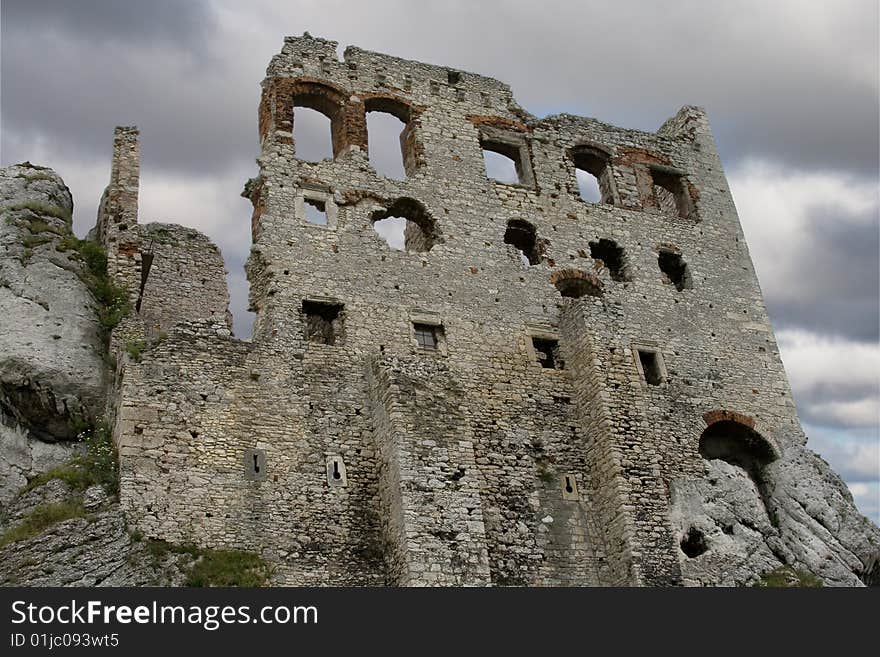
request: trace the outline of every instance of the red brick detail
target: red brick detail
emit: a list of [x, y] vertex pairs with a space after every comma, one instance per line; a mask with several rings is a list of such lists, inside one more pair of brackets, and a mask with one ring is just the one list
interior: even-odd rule
[[754, 430], [756, 424], [754, 419], [749, 416], [738, 412], [726, 410], [713, 410], [705, 413], [703, 418], [707, 425], [710, 426], [718, 422], [725, 421], [731, 421], [736, 422], [749, 428]]

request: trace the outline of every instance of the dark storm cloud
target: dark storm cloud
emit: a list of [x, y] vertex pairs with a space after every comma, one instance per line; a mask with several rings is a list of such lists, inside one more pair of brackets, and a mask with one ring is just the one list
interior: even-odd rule
[[880, 224], [875, 206], [863, 216], [847, 216], [830, 204], [826, 208], [809, 210], [808, 225], [803, 228], [811, 234], [803, 240], [807, 247], [795, 253], [789, 267], [800, 273], [792, 278], [792, 286], [768, 294], [766, 301], [771, 318], [778, 329], [807, 327], [818, 333], [839, 336], [854, 340], [876, 342], [880, 337], [880, 281], [878, 277], [878, 253], [880, 249]]
[[259, 98], [258, 74], [246, 81], [240, 80], [233, 59], [217, 58], [210, 44], [218, 26], [207, 6], [201, 3], [151, 3], [99, 2], [31, 3], [2, 3], [3, 162], [28, 158], [27, 146], [34, 141], [51, 142], [56, 153], [91, 161], [106, 159], [114, 125], [137, 124], [148, 137], [142, 151], [144, 165], [205, 175], [224, 169], [243, 158], [252, 159], [257, 150], [255, 128], [249, 130]]
[[2, 10], [4, 38], [13, 32], [24, 31], [34, 33], [46, 31], [69, 35], [77, 35], [80, 39], [101, 42], [114, 41], [129, 45], [161, 43], [171, 43], [178, 47], [187, 43], [196, 44], [200, 42], [213, 22], [209, 4], [198, 0], [151, 0], [143, 2], [123, 2], [119, 0], [4, 0]]
[[393, 3], [395, 24], [381, 22], [382, 9], [374, 4], [350, 11], [351, 24], [338, 26], [332, 6], [341, 10], [341, 3], [328, 3], [328, 16], [313, 16], [316, 29], [341, 41], [488, 75], [509, 83], [521, 105], [538, 116], [563, 111], [595, 117], [622, 126], [654, 131], [684, 103], [706, 106], [724, 159], [729, 163], [745, 155], [762, 156], [801, 169], [836, 168], [874, 177], [878, 168], [878, 83], [877, 2], [872, 1], [832, 3], [776, 2], [699, 2], [653, 3], [622, 0], [617, 2], [543, 2], [538, 12], [533, 3], [436, 3], [429, 6]]
[[228, 160], [253, 157], [256, 142], [254, 120], [260, 80], [269, 56], [280, 47], [282, 35], [307, 30], [342, 42], [491, 75], [511, 84], [522, 106], [539, 115], [561, 111], [590, 115], [624, 126], [653, 130], [685, 102], [706, 105], [727, 164], [747, 155], [765, 157], [799, 168], [834, 168], [875, 177], [878, 167], [876, 2], [822, 4], [742, 2], [738, 3], [546, 2], [538, 12], [532, 3], [422, 3], [402, 2], [294, 4], [263, 2], [206, 4], [190, 2], [7, 2], [3, 3], [4, 128], [98, 157], [106, 151], [106, 133], [116, 123], [137, 123], [150, 138], [144, 161], [169, 169], [204, 173], [221, 169]]

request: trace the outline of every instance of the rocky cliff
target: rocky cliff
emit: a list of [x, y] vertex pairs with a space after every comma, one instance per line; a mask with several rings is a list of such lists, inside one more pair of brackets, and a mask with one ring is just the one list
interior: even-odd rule
[[27, 163], [0, 169], [0, 359], [0, 510], [31, 477], [68, 459], [78, 428], [101, 414], [107, 378], [106, 351], [95, 299], [88, 286], [86, 267], [75, 249], [70, 249], [72, 201], [70, 192], [54, 171]]

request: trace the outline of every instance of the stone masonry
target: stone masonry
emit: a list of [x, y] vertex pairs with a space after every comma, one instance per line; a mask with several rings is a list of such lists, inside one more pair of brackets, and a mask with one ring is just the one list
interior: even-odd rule
[[[121, 462], [120, 502], [131, 526], [151, 538], [254, 550], [275, 565], [274, 582], [287, 585], [657, 585], [746, 583], [781, 563], [812, 570], [831, 583], [857, 585], [875, 578], [879, 531], [856, 512], [842, 483], [827, 467], [811, 466], [841, 501], [820, 520], [794, 489], [793, 464], [819, 461], [809, 453], [730, 192], [704, 110], [686, 106], [652, 134], [564, 114], [538, 119], [517, 106], [509, 87], [491, 78], [348, 47], [339, 61], [335, 41], [290, 36], [268, 67], [258, 111], [262, 155], [244, 193], [253, 203], [249, 304], [258, 316], [250, 342], [231, 336], [222, 257], [207, 239], [189, 228], [137, 224], [138, 132], [117, 128], [113, 170], [97, 224], [115, 278], [129, 287], [137, 311], [113, 335], [119, 357], [115, 434]], [[400, 139], [406, 180], [385, 179], [370, 166], [366, 113], [389, 112], [406, 124]], [[294, 107], [314, 108], [330, 118], [334, 158], [312, 163], [298, 158], [293, 137]], [[486, 177], [483, 148], [514, 159], [520, 182], [502, 183]], [[392, 250], [372, 228], [388, 215], [406, 218], [406, 250]], [[709, 502], [720, 471], [739, 496], [723, 523]], [[576, 168], [596, 177], [602, 202], [584, 202], [577, 191]], [[755, 542], [764, 561], [730, 560], [745, 540]], [[127, 356], [119, 345], [137, 336], [151, 342], [138, 359]], [[303, 209], [308, 202], [325, 210], [326, 224], [307, 222]], [[822, 537], [808, 552], [806, 535]]]

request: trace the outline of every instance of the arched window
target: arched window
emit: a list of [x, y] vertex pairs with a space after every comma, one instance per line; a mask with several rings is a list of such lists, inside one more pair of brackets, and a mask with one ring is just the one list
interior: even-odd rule
[[499, 128], [484, 124], [480, 129], [480, 145], [483, 151], [484, 162], [488, 178], [504, 183], [533, 187], [535, 183], [529, 155], [529, 151], [526, 135], [517, 131]]
[[617, 243], [612, 240], [603, 238], [595, 242], [589, 242], [591, 257], [596, 261], [600, 261], [608, 269], [610, 277], [614, 281], [626, 281], [630, 280], [628, 268], [625, 255], [623, 250]]
[[403, 101], [393, 98], [379, 96], [367, 98], [364, 102], [368, 135], [368, 145], [370, 161], [377, 173], [386, 177], [400, 180], [414, 174], [419, 164], [419, 155], [415, 134], [412, 109]]
[[692, 280], [689, 268], [687, 264], [679, 253], [668, 249], [661, 248], [658, 255], [658, 265], [660, 269], [666, 277], [668, 281], [674, 285], [679, 292], [692, 287]]
[[650, 168], [655, 205], [664, 213], [686, 219], [691, 218], [693, 211], [693, 205], [684, 176], [675, 170], [653, 164]]
[[551, 277], [551, 281], [563, 297], [574, 298], [579, 298], [585, 296], [601, 297], [603, 293], [601, 284], [597, 278], [593, 275], [579, 270], [563, 270], [555, 273]]
[[295, 106], [294, 111], [293, 131], [296, 155], [299, 159], [311, 162], [316, 162], [326, 159], [333, 159], [332, 130], [332, 123], [329, 117], [316, 110], [306, 107]]
[[777, 458], [776, 450], [763, 436], [752, 428], [734, 420], [720, 420], [707, 427], [700, 437], [699, 450], [702, 457], [708, 460], [719, 459], [742, 468], [753, 477], [757, 479], [762, 468]]
[[582, 200], [592, 203], [598, 203], [613, 204], [613, 198], [610, 165], [610, 155], [599, 147], [583, 145], [571, 149], [570, 155], [575, 165], [579, 192]]
[[371, 218], [374, 230], [386, 241], [391, 248], [413, 252], [427, 252], [438, 242], [438, 238], [434, 221], [422, 204], [412, 198], [399, 198], [386, 208], [373, 213]]
[[779, 454], [773, 445], [752, 427], [734, 419], [727, 419], [733, 416], [741, 416], [737, 413], [721, 412], [722, 419], [712, 422], [701, 434], [699, 444], [699, 453], [705, 460], [719, 459], [742, 469], [754, 483], [771, 523], [775, 526], [778, 524], [771, 502], [771, 495], [766, 483], [763, 471], [766, 466], [777, 459]]
[[[339, 91], [329, 86], [311, 82], [298, 84], [292, 93], [293, 123], [292, 128], [297, 157], [313, 161], [328, 158], [334, 158], [341, 154], [347, 143], [347, 134], [345, 116], [345, 96]], [[329, 145], [327, 140], [329, 126]]]

